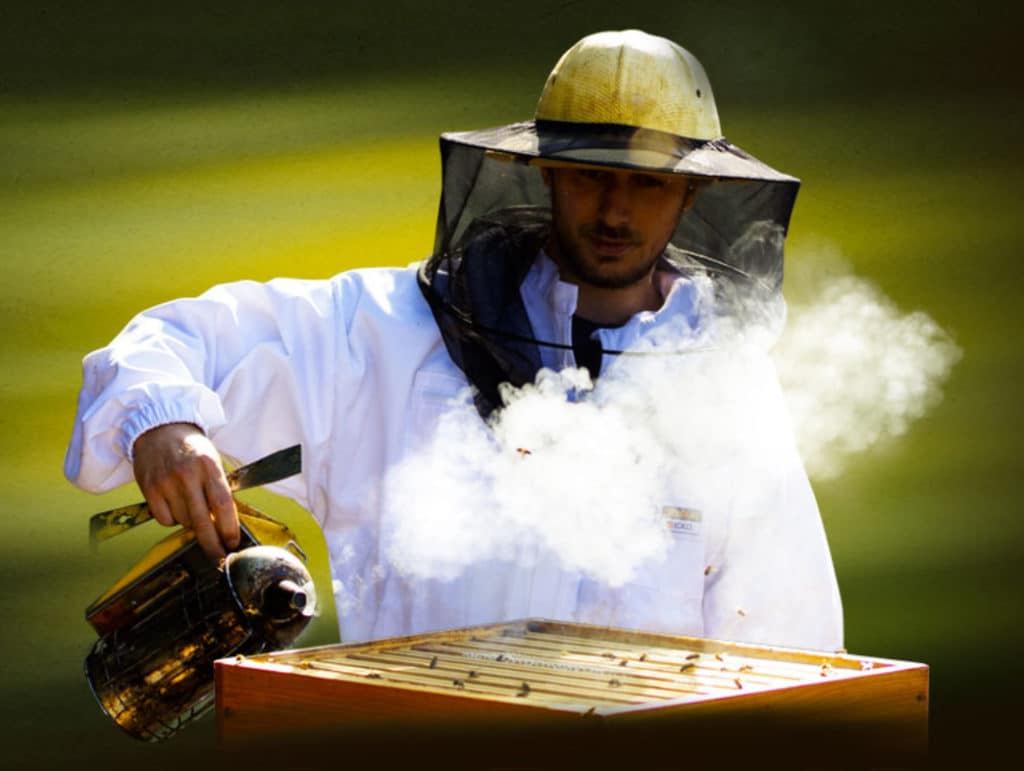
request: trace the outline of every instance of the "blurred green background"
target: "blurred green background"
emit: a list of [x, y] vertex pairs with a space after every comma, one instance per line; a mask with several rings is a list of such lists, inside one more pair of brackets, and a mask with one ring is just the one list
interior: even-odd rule
[[[158, 534], [148, 525], [90, 555], [85, 530], [89, 514], [140, 498], [130, 487], [97, 498], [70, 487], [61, 474], [84, 353], [107, 342], [140, 308], [230, 279], [328, 275], [353, 266], [406, 264], [426, 255], [431, 245], [439, 181], [436, 134], [529, 118], [544, 79], [562, 50], [590, 31], [637, 26], [676, 39], [699, 56], [711, 78], [726, 134], [735, 143], [804, 181], [791, 227], [788, 269], [797, 274], [823, 252], [835, 251], [905, 310], [926, 310], [964, 350], [941, 404], [903, 436], [854, 459], [840, 478], [815, 484], [844, 597], [848, 650], [866, 655], [925, 662], [931, 666], [932, 741], [938, 757], [991, 750], [1019, 713], [1021, 631], [1020, 388], [1024, 365], [1017, 331], [1022, 108], [1014, 58], [1018, 25], [1001, 3], [821, 3], [591, 2], [373, 3], [180, 2], [151, 8], [118, 0], [77, 5], [42, 2], [4, 9], [0, 40], [0, 527], [3, 538], [2, 752], [11, 767], [175, 763], [213, 747], [213, 721], [207, 719], [160, 748], [137, 745], [112, 727], [91, 700], [80, 665], [94, 638], [81, 611], [128, 567]], [[322, 544], [307, 515], [291, 504], [256, 491], [242, 497], [296, 527], [312, 555], [322, 593], [330, 594]], [[306, 644], [334, 642], [338, 634], [329, 608], [302, 640]]]

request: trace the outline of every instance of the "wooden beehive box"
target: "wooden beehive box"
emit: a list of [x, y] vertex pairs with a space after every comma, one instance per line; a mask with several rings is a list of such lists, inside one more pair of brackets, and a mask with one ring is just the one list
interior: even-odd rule
[[580, 738], [589, 746], [673, 746], [689, 737], [719, 743], [737, 735], [760, 742], [824, 746], [837, 753], [866, 750], [916, 755], [926, 748], [928, 667], [920, 664], [859, 656], [766, 647], [534, 619], [356, 644], [345, 644], [221, 660], [215, 665], [218, 730], [225, 743], [315, 731], [343, 731], [363, 737], [413, 730], [421, 735], [485, 735], [519, 729]]

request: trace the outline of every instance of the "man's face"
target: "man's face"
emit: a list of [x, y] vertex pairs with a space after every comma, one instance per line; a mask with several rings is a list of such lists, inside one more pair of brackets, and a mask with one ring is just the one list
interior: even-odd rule
[[649, 276], [675, 229], [687, 199], [687, 180], [679, 176], [648, 174], [619, 169], [590, 167], [548, 168], [545, 173], [552, 199], [553, 229], [548, 251], [560, 268], [563, 279], [609, 289], [628, 288]]

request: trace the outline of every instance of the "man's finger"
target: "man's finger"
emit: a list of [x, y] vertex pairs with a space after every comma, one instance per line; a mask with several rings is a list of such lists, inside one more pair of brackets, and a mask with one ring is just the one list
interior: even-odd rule
[[218, 476], [207, 479], [205, 486], [206, 499], [211, 508], [215, 526], [222, 543], [230, 549], [238, 546], [240, 541], [240, 532], [237, 510], [222, 470], [218, 469]]
[[192, 528], [192, 522], [186, 497], [187, 493], [181, 490], [175, 490], [164, 495], [173, 518], [173, 521], [187, 528]]
[[225, 556], [226, 552], [215, 527], [210, 512], [210, 507], [204, 494], [198, 491], [190, 491], [188, 498], [188, 508], [192, 526], [197, 540], [205, 554], [212, 559], [219, 559]]
[[167, 526], [173, 526], [176, 522], [175, 518], [163, 496], [158, 494], [146, 495], [147, 504], [151, 513], [156, 521], [162, 525]]

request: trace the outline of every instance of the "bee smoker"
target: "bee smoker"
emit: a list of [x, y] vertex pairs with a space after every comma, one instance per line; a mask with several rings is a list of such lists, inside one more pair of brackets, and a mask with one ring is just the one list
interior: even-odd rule
[[155, 742], [166, 738], [213, 707], [215, 659], [277, 650], [292, 645], [316, 611], [316, 591], [302, 552], [288, 528], [237, 500], [241, 529], [241, 546], [217, 566], [204, 555], [191, 530], [180, 529], [157, 543], [133, 568], [86, 610], [86, 618], [100, 636], [85, 660], [85, 675], [101, 708], [116, 724], [136, 738]]

